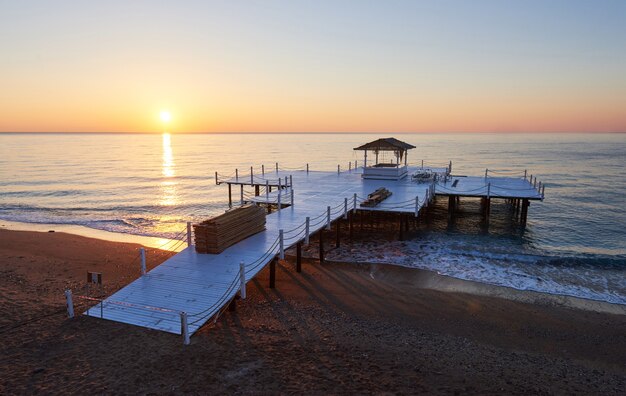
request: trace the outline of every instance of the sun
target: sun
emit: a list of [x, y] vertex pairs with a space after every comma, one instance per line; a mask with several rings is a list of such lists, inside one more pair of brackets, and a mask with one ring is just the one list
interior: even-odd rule
[[169, 111], [161, 111], [160, 114], [160, 118], [162, 122], [169, 122], [171, 119], [171, 115]]

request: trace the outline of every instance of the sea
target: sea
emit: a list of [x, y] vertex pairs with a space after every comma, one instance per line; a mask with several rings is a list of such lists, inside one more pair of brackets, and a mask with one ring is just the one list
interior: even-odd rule
[[377, 246], [365, 244], [352, 259], [426, 269], [453, 277], [526, 290], [573, 296], [626, 305], [626, 134], [538, 134], [453, 133], [413, 134], [259, 134], [174, 134], [2, 133], [0, 137], [0, 221], [52, 225], [77, 225], [118, 234], [172, 238], [178, 236], [187, 222], [206, 218], [224, 212], [228, 202], [226, 186], [215, 184], [215, 172], [225, 175], [234, 174], [236, 168], [247, 174], [251, 166], [258, 172], [263, 164], [268, 169], [303, 169], [308, 162], [311, 170], [336, 170], [338, 164], [345, 169], [350, 161], [362, 161], [361, 154], [352, 148], [380, 137], [394, 136], [417, 147], [409, 152], [409, 163], [444, 167], [451, 161], [454, 175], [483, 175], [486, 168], [498, 172], [534, 175], [545, 184], [545, 201], [531, 203], [526, 229], [521, 228], [508, 216], [504, 204], [495, 204], [489, 228], [481, 227], [477, 203], [462, 201], [459, 215], [451, 225], [445, 214], [445, 205], [438, 205], [433, 221], [400, 245], [385, 241]]

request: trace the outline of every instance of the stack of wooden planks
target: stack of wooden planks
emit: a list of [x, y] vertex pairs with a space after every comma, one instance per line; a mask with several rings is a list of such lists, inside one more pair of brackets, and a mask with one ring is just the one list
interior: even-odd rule
[[368, 193], [368, 198], [359, 205], [362, 207], [374, 207], [387, 198], [392, 195], [391, 191], [390, 191], [383, 187], [382, 187], [369, 194]]
[[195, 248], [198, 253], [203, 253], [218, 254], [230, 246], [244, 239], [265, 229], [265, 210], [254, 204], [250, 204], [232, 209], [219, 216], [210, 219], [194, 225], [195, 243]]

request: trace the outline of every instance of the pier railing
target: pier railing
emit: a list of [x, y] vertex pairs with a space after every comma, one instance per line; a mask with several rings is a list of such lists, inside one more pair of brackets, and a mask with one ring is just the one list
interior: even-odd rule
[[[239, 292], [241, 297], [245, 299], [246, 293], [245, 289], [247, 281], [253, 278], [260, 269], [276, 257], [284, 260], [284, 253], [286, 249], [300, 242], [309, 243], [311, 233], [321, 231], [325, 228], [330, 228], [331, 222], [341, 218], [347, 218], [348, 214], [356, 211], [358, 205], [366, 199], [355, 194], [350, 198], [345, 197], [343, 201], [333, 206], [327, 206], [326, 210], [314, 217], [307, 217], [303, 223], [289, 230], [279, 230], [279, 234], [269, 247], [257, 258], [247, 263], [241, 262], [238, 271], [227, 286], [223, 294], [208, 307], [199, 312], [189, 313], [155, 306], [134, 304], [125, 302], [79, 295], [74, 297], [87, 301], [98, 303], [87, 310], [88, 314], [92, 309], [100, 309], [100, 318], [106, 318], [105, 308], [117, 306], [163, 314], [169, 316], [168, 320], [175, 320], [179, 318], [184, 344], [189, 344], [190, 340], [189, 326], [196, 325], [212, 318], [216, 321], [227, 306], [229, 301]], [[418, 195], [414, 199], [392, 203], [380, 203], [379, 205], [388, 209], [404, 209], [414, 207], [416, 217], [424, 206], [425, 208], [435, 195], [435, 187], [434, 183], [425, 189], [424, 198], [420, 200]], [[187, 243], [191, 246], [191, 224], [187, 222], [187, 227], [176, 234], [174, 238], [160, 247], [170, 246], [170, 250], [175, 250], [185, 242], [185, 233]], [[74, 314], [73, 296], [71, 290], [65, 291], [68, 315], [73, 318]], [[150, 276], [146, 269], [145, 261], [146, 257], [145, 250], [141, 247], [140, 254], [142, 276]]]

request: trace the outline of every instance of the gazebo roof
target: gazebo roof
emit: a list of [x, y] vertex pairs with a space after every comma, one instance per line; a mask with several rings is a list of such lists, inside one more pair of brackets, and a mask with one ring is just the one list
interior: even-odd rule
[[407, 150], [415, 148], [415, 146], [404, 142], [394, 138], [381, 138], [358, 147], [354, 148], [354, 150], [361, 150], [384, 151], [388, 151]]

